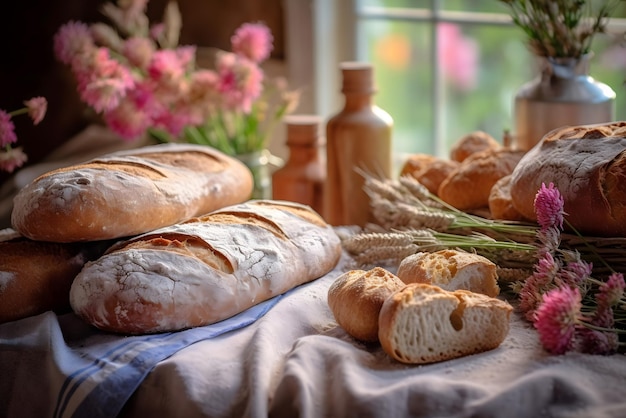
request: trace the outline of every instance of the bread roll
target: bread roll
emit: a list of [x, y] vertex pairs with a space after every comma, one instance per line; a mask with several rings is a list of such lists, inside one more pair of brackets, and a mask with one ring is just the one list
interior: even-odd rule
[[411, 255], [402, 260], [396, 274], [403, 283], [422, 283], [435, 285], [450, 291], [461, 289], [484, 294], [491, 297], [497, 296], [500, 291], [497, 281], [496, 265], [486, 258], [477, 254], [451, 249], [446, 249], [434, 252], [422, 252]]
[[15, 198], [11, 224], [21, 234], [34, 240], [61, 242], [93, 241], [132, 236], [175, 223], [229, 205], [239, 203], [248, 199], [252, 189], [252, 176], [249, 170], [239, 161], [209, 147], [189, 144], [163, 144], [114, 153], [80, 164], [56, 170], [40, 176], [20, 191]]
[[524, 152], [503, 148], [496, 150], [491, 149], [473, 154], [469, 157], [441, 183], [437, 194], [441, 199], [460, 210], [470, 210], [488, 207], [491, 189], [499, 179], [511, 173], [522, 157]]
[[497, 150], [502, 147], [500, 143], [487, 133], [482, 131], [475, 131], [460, 138], [451, 148], [450, 153], [450, 157], [452, 161], [462, 162], [471, 155], [480, 152], [487, 150]]
[[513, 205], [511, 194], [511, 175], [507, 175], [498, 180], [491, 189], [488, 202], [490, 214], [492, 219], [495, 219], [511, 221], [523, 221], [527, 220]]
[[50, 310], [60, 313], [70, 312], [69, 291], [72, 282], [85, 263], [98, 257], [104, 253], [110, 242], [97, 242], [81, 244], [67, 244], [33, 241], [21, 236], [13, 231], [3, 230], [0, 236], [0, 323], [8, 322], [43, 313]]
[[198, 218], [139, 236], [114, 246], [102, 257], [86, 265], [73, 282], [70, 293], [70, 303], [75, 312], [94, 326], [104, 330], [128, 334], [152, 333], [177, 330], [214, 323], [232, 316], [248, 308], [325, 274], [335, 266], [341, 254], [341, 244], [333, 229], [316, 213], [307, 206], [291, 202], [254, 200], [243, 204], [227, 207]]
[[337, 278], [330, 287], [328, 293], [328, 304], [338, 324], [349, 334], [356, 339], [366, 342], [374, 342], [378, 340], [378, 316], [383, 303], [391, 294], [404, 286], [403, 282], [392, 273], [380, 267], [376, 267], [370, 271], [352, 270], [344, 273]]
[[506, 302], [480, 294], [462, 290], [450, 292], [428, 284], [414, 283], [406, 286], [389, 297], [382, 306], [379, 318], [379, 340], [385, 352], [398, 361], [411, 364], [423, 364], [447, 360], [493, 349], [500, 345], [509, 332], [509, 323], [512, 307]]
[[440, 184], [459, 166], [458, 162], [424, 154], [415, 154], [408, 157], [401, 171], [400, 176], [409, 175], [414, 178], [428, 189], [433, 194], [437, 195]]
[[626, 236], [626, 122], [616, 122], [611, 124], [587, 125], [557, 129], [545, 135], [541, 141], [526, 154], [512, 174], [511, 183], [511, 196], [514, 207], [525, 217], [535, 220], [534, 199], [542, 183], [553, 183], [563, 197], [567, 221], [581, 233], [592, 236]]

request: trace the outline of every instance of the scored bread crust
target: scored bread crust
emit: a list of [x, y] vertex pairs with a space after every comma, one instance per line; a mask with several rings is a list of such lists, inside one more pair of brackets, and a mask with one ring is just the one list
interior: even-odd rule
[[452, 359], [493, 349], [499, 346], [508, 334], [510, 315], [513, 309], [508, 303], [488, 296], [463, 290], [450, 292], [429, 284], [411, 283], [395, 293], [385, 301], [381, 309], [379, 319], [379, 340], [384, 351], [398, 361], [410, 364], [424, 364]]
[[252, 190], [252, 175], [243, 163], [209, 147], [199, 145], [171, 143], [145, 147], [113, 153], [79, 164], [52, 171], [39, 177], [19, 191], [14, 200], [12, 215], [13, 228], [28, 238], [42, 241], [69, 242], [103, 240], [131, 236], [176, 223], [197, 215], [247, 200]]
[[291, 202], [257, 200], [221, 209], [201, 217], [139, 236], [114, 246], [101, 258], [86, 265], [73, 282], [70, 293], [70, 302], [74, 311], [88, 322], [101, 329], [120, 333], [137, 334], [171, 331], [211, 324], [230, 317], [299, 285], [323, 276], [335, 266], [341, 254], [341, 244], [333, 229], [309, 207]]
[[484, 294], [491, 297], [497, 296], [500, 292], [497, 280], [497, 272], [495, 264], [483, 256], [453, 249], [446, 249], [433, 252], [421, 252], [408, 256], [401, 261], [396, 274], [403, 283], [422, 283], [435, 285], [449, 291], [461, 289]]
[[374, 342], [378, 340], [378, 316], [383, 303], [391, 294], [404, 286], [403, 282], [392, 273], [380, 267], [376, 267], [368, 271], [360, 270], [351, 270], [344, 273], [337, 278], [329, 288], [327, 298], [329, 306], [338, 324], [349, 334], [356, 339], [367, 342]]
[[588, 235], [609, 236], [626, 236], [626, 122], [621, 121], [607, 124], [598, 124], [559, 128], [546, 134], [539, 143], [526, 154], [512, 173], [511, 184], [511, 196], [514, 207], [524, 216], [535, 221], [534, 199], [542, 184], [553, 183], [563, 198], [567, 221], [581, 233]]

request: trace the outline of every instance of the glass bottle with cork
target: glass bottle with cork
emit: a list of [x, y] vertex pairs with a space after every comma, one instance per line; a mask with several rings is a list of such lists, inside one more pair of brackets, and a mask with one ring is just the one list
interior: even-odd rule
[[326, 126], [327, 156], [327, 177], [324, 201], [324, 217], [330, 225], [354, 225], [363, 226], [372, 220], [368, 194], [364, 192], [365, 174], [381, 178], [392, 178], [392, 135], [393, 121], [390, 115], [376, 105], [373, 98], [376, 91], [374, 81], [374, 72], [371, 63], [345, 62], [340, 65], [342, 76], [342, 92], [344, 96], [344, 107], [340, 112], [329, 119]]
[[273, 174], [272, 181], [273, 198], [277, 200], [286, 200], [306, 204], [321, 215], [324, 209], [323, 204], [326, 169], [325, 159], [322, 150], [325, 141], [321, 133], [322, 122], [320, 117], [315, 115], [290, 115], [284, 119], [286, 127], [286, 144], [289, 149], [289, 156], [286, 164]]

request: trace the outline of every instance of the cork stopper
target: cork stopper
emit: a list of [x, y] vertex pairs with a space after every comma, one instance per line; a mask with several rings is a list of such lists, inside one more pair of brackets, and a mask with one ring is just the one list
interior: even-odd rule
[[360, 62], [342, 62], [340, 64], [343, 80], [341, 93], [373, 93], [376, 91], [372, 64]]
[[289, 115], [284, 118], [287, 130], [286, 134], [288, 146], [315, 146], [323, 144], [324, 140], [321, 134], [322, 118], [316, 115]]

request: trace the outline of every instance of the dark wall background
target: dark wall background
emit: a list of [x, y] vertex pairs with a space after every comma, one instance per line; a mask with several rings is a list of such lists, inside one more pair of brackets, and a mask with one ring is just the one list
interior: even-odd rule
[[[60, 26], [70, 20], [78, 20], [86, 22], [106, 21], [98, 10], [105, 1], [97, 0], [25, 0], [4, 2], [0, 17], [0, 109], [11, 110], [22, 106], [22, 101], [35, 96], [45, 96], [49, 103], [47, 115], [40, 125], [34, 127], [28, 117], [21, 116], [14, 119], [18, 141], [30, 158], [27, 165], [39, 162], [54, 149], [82, 130], [90, 121], [75, 89], [75, 83], [67, 68], [55, 60], [53, 53], [53, 37]], [[262, 21], [271, 28], [274, 39], [273, 59], [285, 59], [284, 52], [283, 12], [280, 0], [178, 0], [183, 22], [180, 44], [195, 44], [201, 47], [213, 47], [229, 49], [232, 32], [242, 23]], [[148, 14], [152, 21], [160, 21], [167, 0], [151, 0], [148, 4]], [[9, 176], [4, 173], [0, 173], [0, 184]]]

